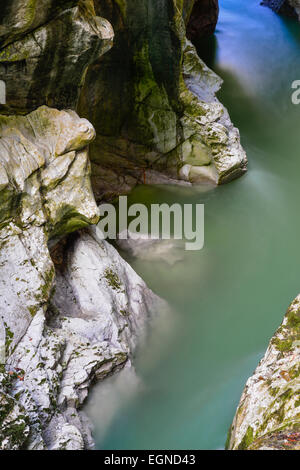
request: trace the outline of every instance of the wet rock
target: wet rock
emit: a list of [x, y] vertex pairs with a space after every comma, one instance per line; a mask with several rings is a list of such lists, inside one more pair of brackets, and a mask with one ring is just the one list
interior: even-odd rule
[[[90, 385], [130, 365], [133, 352], [146, 335], [148, 326], [155, 316], [163, 314], [167, 305], [151, 292], [111, 245], [101, 240], [96, 230], [86, 228], [98, 221], [98, 211], [90, 185], [90, 166], [87, 146], [95, 137], [94, 127], [85, 119], [80, 119], [74, 111], [58, 111], [65, 107], [75, 109], [88, 66], [92, 64], [79, 108], [96, 124], [99, 135], [92, 149], [95, 187], [99, 198], [128, 190], [138, 182], [174, 182], [179, 179], [186, 185], [211, 179], [216, 185], [241, 175], [246, 169], [246, 156], [240, 144], [238, 131], [234, 128], [225, 109], [214, 97], [222, 82], [198, 57], [192, 44], [186, 39], [185, 25], [194, 0], [185, 0], [178, 9], [178, 2], [142, 1], [96, 1], [96, 13], [91, 0], [42, 0], [38, 5], [28, 0], [3, 1], [0, 24], [0, 79], [6, 83], [6, 105], [2, 99], [0, 122], [0, 379], [0, 449], [86, 449], [94, 446], [88, 422], [82, 410]], [[98, 58], [112, 47], [113, 32], [109, 22], [101, 17], [111, 20], [117, 32], [116, 45], [104, 60]]]

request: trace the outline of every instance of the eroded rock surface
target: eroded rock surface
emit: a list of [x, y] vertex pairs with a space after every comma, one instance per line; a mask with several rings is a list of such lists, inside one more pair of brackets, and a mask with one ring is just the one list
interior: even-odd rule
[[[28, 449], [72, 450], [92, 448], [93, 442], [86, 417], [80, 410], [87, 395], [91, 383], [103, 379], [129, 363], [136, 346], [146, 333], [146, 328], [155, 314], [162, 314], [166, 307], [165, 303], [153, 294], [141, 279], [120, 256], [112, 246], [97, 238], [97, 228], [74, 236], [64, 248], [63, 257], [56, 265], [56, 289], [51, 298], [46, 316], [41, 310], [35, 315], [25, 335], [19, 343], [7, 362], [4, 375], [10, 382], [9, 393], [5, 398], [12, 401], [15, 407], [13, 417], [22, 427], [24, 440], [23, 445]], [[4, 433], [0, 448], [11, 448], [12, 444], [6, 438]]]
[[158, 236], [150, 236], [147, 234], [141, 234], [133, 233], [127, 230], [125, 230], [118, 235], [118, 239], [115, 243], [118, 248], [132, 257], [141, 259], [147, 261], [163, 261], [171, 266], [184, 259], [183, 250], [184, 252], [184, 240], [174, 240], [176, 239], [165, 240]]
[[173, 180], [179, 179], [195, 183], [207, 180], [222, 183], [241, 175], [246, 169], [246, 156], [240, 144], [239, 134], [230, 121], [227, 111], [216, 99], [215, 94], [221, 86], [221, 80], [199, 59], [193, 45], [186, 40], [185, 22], [194, 0], [162, 2], [155, 0], [127, 1], [105, 0], [95, 1], [96, 13], [110, 20], [115, 32], [114, 47], [90, 67], [80, 101], [80, 114], [88, 118], [95, 126], [97, 133], [96, 141], [91, 147], [91, 158], [93, 165], [93, 184], [97, 199], [127, 191], [138, 182], [147, 183], [149, 173], [153, 181], [153, 170]]
[[293, 302], [289, 308], [282, 324], [272, 339], [265, 355], [253, 375], [248, 381], [245, 388], [229, 434], [228, 445], [229, 449], [258, 450], [300, 450], [300, 295]]
[[90, 168], [87, 145], [94, 137], [94, 129], [87, 120], [79, 118], [75, 112], [58, 111], [44, 106], [24, 117], [8, 117], [0, 116], [0, 205], [0, 289], [1, 301], [0, 312], [7, 333], [11, 339], [6, 352], [11, 352], [26, 331], [34, 315], [45, 308], [54, 281], [54, 269], [49, 253], [47, 243], [98, 220], [98, 211], [90, 185]]
[[[93, 446], [86, 418], [80, 411], [91, 383], [107, 376], [129, 361], [139, 339], [143, 338], [152, 312], [161, 312], [166, 304], [156, 297], [110, 245], [97, 238], [97, 229], [82, 233], [65, 243], [65, 237], [70, 233], [96, 223], [98, 219], [98, 211], [90, 185], [90, 168], [87, 145], [94, 137], [94, 129], [86, 119], [80, 119], [74, 111], [60, 111], [44, 106], [26, 116], [0, 116], [1, 217], [0, 222], [0, 349], [1, 359], [0, 382], [0, 449], [84, 449]], [[49, 246], [52, 251], [53, 262], [49, 252]]]
[[[55, 270], [49, 254], [48, 245], [64, 235], [98, 220], [98, 211], [90, 185], [90, 167], [88, 157], [87, 145], [94, 137], [94, 129], [87, 120], [81, 119], [73, 111], [65, 112], [43, 107], [24, 117], [20, 116], [0, 116], [0, 260], [0, 335], [1, 363], [7, 363], [16, 351], [35, 318], [44, 318], [50, 294], [53, 287]], [[6, 448], [15, 445], [11, 439], [5, 439], [18, 422], [25, 430], [24, 420], [20, 418], [23, 413], [14, 401], [5, 394], [5, 389], [2, 394], [2, 400], [10, 410], [2, 427], [6, 432], [2, 440], [2, 447]], [[13, 370], [5, 372], [6, 376], [4, 383], [23, 379], [18, 377], [18, 366], [12, 361]]]
[[219, 13], [219, 4], [218, 0], [196, 0], [193, 6], [187, 22], [187, 37], [194, 43], [196, 43], [204, 37], [208, 36], [214, 33], [218, 19]]
[[6, 0], [1, 3], [0, 36], [0, 79], [6, 82], [6, 104], [0, 107], [0, 111], [11, 114], [30, 112], [43, 104], [60, 109], [67, 108], [75, 109], [87, 68], [97, 58], [112, 47], [113, 31], [108, 21], [95, 15], [93, 4], [93, 0], [71, 0], [67, 1], [45, 0], [34, 2], [30, 0]]

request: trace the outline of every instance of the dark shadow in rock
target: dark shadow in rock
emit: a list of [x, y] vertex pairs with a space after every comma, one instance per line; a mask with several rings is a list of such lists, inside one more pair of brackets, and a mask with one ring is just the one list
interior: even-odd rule
[[210, 36], [206, 37], [194, 42], [197, 52], [200, 58], [205, 62], [208, 67], [213, 68], [215, 64], [216, 59], [217, 45], [217, 39], [215, 35]]

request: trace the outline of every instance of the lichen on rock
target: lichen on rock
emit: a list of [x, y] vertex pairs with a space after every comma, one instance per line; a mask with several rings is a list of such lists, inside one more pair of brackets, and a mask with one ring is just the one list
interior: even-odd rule
[[0, 275], [1, 317], [13, 335], [9, 345], [10, 353], [22, 337], [35, 314], [45, 309], [53, 285], [54, 270], [48, 249], [48, 243], [54, 243], [59, 237], [98, 221], [98, 211], [90, 185], [90, 171], [87, 148], [87, 144], [94, 138], [94, 128], [84, 119], [79, 119], [75, 112], [58, 111], [44, 106], [26, 116], [0, 116], [0, 169], [2, 184], [0, 194], [1, 209], [0, 214]]
[[[89, 68], [79, 105], [80, 114], [86, 117], [95, 125], [97, 137], [91, 148], [91, 157], [93, 168], [93, 185], [97, 198], [112, 196], [121, 191], [126, 192], [138, 182], [155, 181], [154, 172], [164, 175], [172, 181], [179, 180], [196, 183], [211, 180], [215, 183], [223, 183], [246, 172], [246, 155], [240, 144], [239, 134], [230, 121], [227, 111], [216, 99], [215, 94], [222, 82], [199, 58], [193, 45], [186, 40], [185, 24], [194, 0], [162, 2], [150, 0], [120, 2], [116, 0], [94, 1], [97, 14], [106, 17], [113, 26], [115, 33], [114, 47]], [[202, 93], [206, 87], [207, 93]]]
[[[99, 213], [90, 184], [90, 167], [87, 147], [95, 135], [93, 126], [85, 119], [80, 119], [74, 111], [60, 111], [44, 106], [25, 116], [0, 116], [0, 170], [2, 175], [0, 224], [0, 345], [1, 361], [0, 386], [0, 449], [84, 449], [92, 447], [93, 442], [86, 419], [80, 410], [87, 396], [89, 386], [93, 381], [103, 379], [129, 362], [138, 341], [145, 333], [151, 314], [163, 310], [164, 302], [157, 298], [111, 246], [97, 237], [97, 231], [83, 232], [66, 242], [67, 235], [97, 222]], [[61, 251], [64, 263], [57, 261], [56, 251]]]
[[298, 296], [290, 306], [281, 325], [270, 342], [267, 352], [254, 373], [249, 379], [243, 392], [239, 406], [229, 433], [228, 449], [259, 450], [271, 449], [276, 450], [300, 450], [300, 309], [300, 296]]
[[[98, 211], [91, 188], [87, 145], [94, 137], [94, 129], [85, 119], [81, 119], [72, 111], [60, 111], [44, 106], [25, 116], [0, 116], [0, 170], [1, 176], [0, 199], [1, 204], [0, 219], [0, 292], [1, 299], [0, 316], [1, 376], [1, 417], [0, 449], [17, 448], [23, 447], [41, 421], [41, 417], [31, 415], [38, 405], [25, 385], [33, 367], [39, 380], [45, 377], [50, 381], [53, 377], [52, 370], [56, 357], [42, 342], [43, 324], [54, 285], [55, 271], [48, 247], [70, 232], [96, 222], [98, 218]], [[44, 356], [51, 362], [42, 374], [39, 370], [37, 349], [44, 347]], [[38, 388], [35, 379], [31, 377], [30, 387], [37, 392]], [[52, 347], [56, 348], [56, 343], [52, 339]], [[45, 394], [44, 402], [48, 400]]]
[[3, 13], [0, 20], [0, 79], [6, 82], [6, 105], [1, 106], [1, 111], [10, 114], [27, 113], [44, 104], [60, 109], [70, 108], [75, 110], [86, 72], [89, 65], [102, 54], [109, 50], [113, 41], [113, 31], [108, 21], [95, 15], [93, 4], [92, 0], [74, 0], [64, 1], [44, 0], [40, 2], [28, 0], [5, 1]]

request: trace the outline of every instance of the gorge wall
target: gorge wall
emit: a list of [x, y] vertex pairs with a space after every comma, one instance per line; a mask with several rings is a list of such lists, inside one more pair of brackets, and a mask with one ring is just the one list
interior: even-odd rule
[[261, 4], [269, 7], [274, 11], [281, 14], [289, 16], [298, 16], [300, 20], [300, 1], [298, 0], [263, 0]]
[[[226, 182], [244, 173], [246, 169], [246, 156], [240, 144], [239, 134], [230, 121], [227, 111], [218, 101], [215, 96], [222, 82], [199, 58], [194, 47], [186, 38], [185, 26], [193, 14], [193, 0], [162, 2], [155, 0], [142, 0], [138, 4], [134, 1], [105, 0], [95, 2], [96, 13], [109, 19], [115, 31], [114, 47], [89, 68], [79, 104], [79, 113], [91, 121], [96, 128], [97, 136], [90, 153], [93, 167], [93, 184], [97, 201], [104, 195], [108, 198], [121, 191], [126, 192], [135, 184], [145, 182], [166, 182], [180, 179], [188, 183], [198, 183], [204, 180], [219, 183]], [[215, 18], [218, 4], [214, 2]]]
[[[225, 109], [214, 96], [222, 82], [198, 57], [193, 46], [186, 38], [185, 24], [195, 25], [197, 6], [192, 0], [162, 2], [144, 0], [139, 2], [111, 0], [43, 0], [37, 3], [27, 0], [3, 1], [0, 19], [0, 78], [6, 86], [6, 102], [0, 105], [0, 372], [0, 449], [90, 449], [93, 444], [87, 421], [81, 410], [92, 382], [102, 379], [130, 363], [137, 343], [145, 336], [149, 323], [168, 308], [165, 303], [154, 295], [112, 246], [101, 240], [95, 227], [99, 214], [90, 182], [91, 170], [88, 153], [90, 143], [93, 166], [92, 176], [97, 201], [125, 192], [139, 182], [176, 182], [180, 179], [189, 184], [210, 180], [217, 184], [229, 181], [246, 171], [246, 157], [240, 143], [238, 130], [234, 128]], [[202, 24], [205, 34], [213, 29], [217, 13], [217, 2], [207, 2], [213, 9]]]

